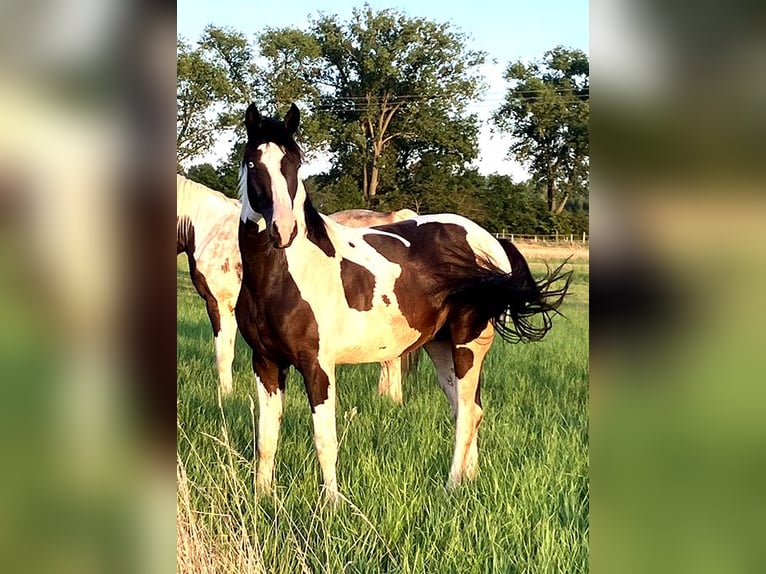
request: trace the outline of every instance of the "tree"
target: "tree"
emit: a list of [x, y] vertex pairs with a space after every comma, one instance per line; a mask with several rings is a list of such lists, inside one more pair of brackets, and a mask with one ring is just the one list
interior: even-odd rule
[[220, 28], [211, 25], [207, 27], [194, 48], [182, 39], [177, 40], [177, 162], [181, 164], [209, 152], [214, 145], [220, 133], [241, 124], [241, 109], [254, 95], [253, 78], [257, 71], [254, 62], [252, 48], [244, 35], [233, 30]]
[[520, 234], [531, 234], [537, 232], [537, 214], [536, 203], [542, 202], [540, 196], [528, 183], [514, 183], [510, 176], [493, 174], [485, 178], [481, 196], [481, 201], [487, 212], [487, 218], [481, 223], [489, 230], [495, 232], [506, 232]]
[[570, 50], [559, 46], [545, 53], [543, 61], [526, 65], [518, 61], [508, 65], [504, 78], [513, 83], [506, 94], [505, 101], [493, 116], [493, 122], [499, 130], [511, 134], [515, 140], [507, 154], [525, 164], [537, 182], [544, 186], [547, 206], [551, 214], [560, 214], [570, 198], [587, 195], [589, 158], [588, 122], [589, 118], [589, 60], [581, 50]]
[[411, 19], [390, 8], [376, 13], [366, 4], [362, 9], [354, 9], [351, 20], [341, 23], [336, 16], [321, 16], [312, 21], [309, 31], [302, 34], [293, 30], [271, 30], [261, 38], [260, 45], [270, 63], [271, 74], [278, 74], [280, 66], [289, 72], [288, 92], [318, 103], [316, 110], [316, 129], [306, 126], [313, 146], [323, 145], [332, 154], [337, 183], [344, 176], [357, 181], [366, 207], [376, 207], [381, 184], [385, 182], [389, 190], [395, 189], [400, 175], [396, 169], [409, 168], [428, 153], [439, 153], [451, 159], [450, 169], [456, 164], [463, 165], [477, 156], [477, 118], [466, 113], [467, 103], [476, 98], [483, 87], [476, 67], [484, 61], [484, 53], [465, 49], [465, 35], [451, 30], [447, 24], [437, 24], [421, 18]]
[[215, 141], [215, 119], [210, 116], [214, 105], [221, 97], [224, 92], [225, 78], [222, 70], [204, 58], [202, 51], [198, 49], [192, 50], [190, 46], [181, 40], [177, 41], [177, 160], [179, 164], [202, 154], [211, 149]]

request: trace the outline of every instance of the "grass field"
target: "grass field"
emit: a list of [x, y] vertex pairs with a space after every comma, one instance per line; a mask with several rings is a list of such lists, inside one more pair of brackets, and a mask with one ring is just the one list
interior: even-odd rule
[[[573, 258], [574, 278], [570, 294], [545, 341], [511, 346], [497, 337], [485, 363], [482, 387], [484, 419], [480, 429], [480, 470], [478, 478], [449, 493], [444, 488], [453, 450], [454, 428], [446, 399], [436, 383], [434, 370], [426, 355], [405, 382], [403, 407], [377, 396], [378, 365], [340, 366], [338, 372], [339, 486], [347, 501], [334, 511], [323, 506], [319, 495], [320, 475], [313, 444], [310, 411], [301, 380], [294, 371], [290, 374], [277, 463], [275, 497], [254, 497], [254, 446], [257, 410], [249, 347], [238, 339], [233, 394], [219, 406], [211, 329], [202, 303], [188, 279], [185, 258], [179, 257], [177, 313], [178, 345], [177, 413], [178, 419], [178, 572], [216, 572], [515, 573], [575, 573], [588, 571], [588, 259]], [[544, 270], [541, 253], [530, 254], [533, 272]]]

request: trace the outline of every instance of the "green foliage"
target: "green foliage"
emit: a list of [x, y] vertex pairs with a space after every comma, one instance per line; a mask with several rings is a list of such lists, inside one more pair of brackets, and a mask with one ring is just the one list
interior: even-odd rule
[[186, 177], [189, 179], [204, 185], [211, 189], [218, 191], [223, 191], [219, 175], [215, 167], [208, 163], [204, 163], [202, 164], [196, 164], [190, 167], [186, 173]]
[[316, 208], [322, 213], [328, 214], [347, 209], [363, 208], [364, 205], [357, 180], [348, 175], [335, 176], [331, 175], [318, 175], [310, 177], [304, 182], [307, 192]]
[[589, 64], [587, 56], [580, 50], [568, 50], [559, 46], [545, 53], [543, 61], [526, 65], [521, 62], [508, 64], [504, 78], [514, 84], [507, 92], [504, 104], [494, 114], [493, 121], [499, 129], [512, 135], [515, 141], [508, 154], [527, 164], [535, 180], [544, 184], [548, 209], [553, 214], [561, 213], [569, 199], [587, 195], [588, 183], [589, 151], [588, 123], [589, 119]]
[[477, 69], [484, 59], [484, 53], [467, 50], [464, 35], [443, 24], [437, 24], [421, 18], [411, 18], [393, 9], [376, 11], [366, 4], [362, 9], [354, 9], [350, 21], [343, 22], [333, 15], [321, 15], [313, 20], [307, 32], [290, 29], [268, 31], [260, 37], [261, 50], [268, 61], [270, 101], [276, 105], [299, 99], [313, 105], [315, 112], [307, 119], [303, 132], [312, 149], [320, 148], [333, 154], [336, 179], [333, 183], [345, 190], [349, 186], [338, 179], [350, 176], [358, 182], [357, 189], [366, 207], [378, 206], [377, 194], [394, 193], [402, 186], [402, 168], [409, 169], [426, 153], [450, 156], [463, 165], [477, 156], [477, 119], [466, 112], [466, 104], [476, 98], [482, 86]]
[[215, 167], [208, 163], [196, 164], [190, 167], [186, 172], [186, 177], [203, 184], [232, 198], [238, 198], [239, 167], [243, 152], [242, 148], [244, 144], [239, 143], [234, 145], [228, 159]]
[[235, 198], [244, 137], [240, 120], [246, 104], [255, 100], [267, 115], [283, 115], [291, 102], [298, 102], [302, 115], [298, 138], [309, 160], [315, 154], [330, 154], [331, 169], [306, 183], [315, 206], [323, 213], [363, 207], [384, 211], [409, 208], [421, 213], [454, 212], [468, 217], [491, 230], [523, 234], [581, 233], [588, 230], [588, 171], [589, 62], [582, 52], [558, 47], [546, 53], [542, 63], [510, 63], [505, 76], [512, 84], [505, 102], [492, 118], [496, 126], [516, 137], [509, 153], [527, 164], [533, 176], [529, 182], [515, 183], [507, 176], [482, 176], [468, 166], [478, 154], [478, 121], [466, 108], [485, 89], [477, 71], [486, 54], [467, 49], [465, 36], [451, 25], [408, 16], [394, 9], [374, 10], [366, 4], [345, 21], [324, 13], [310, 20], [307, 29], [264, 29], [252, 46], [241, 32], [209, 26], [193, 48], [178, 40], [178, 167], [211, 150], [217, 134], [234, 131], [230, 155], [215, 167], [203, 164], [188, 168], [194, 178]]
[[177, 43], [177, 162], [183, 163], [206, 153], [211, 150], [220, 132], [237, 126], [241, 121], [241, 110], [254, 96], [253, 82], [257, 75], [252, 48], [244, 34], [233, 30], [208, 25], [194, 48], [180, 38]]
[[538, 210], [536, 209], [537, 195], [527, 184], [515, 184], [509, 176], [491, 175], [486, 177], [481, 193], [481, 198], [487, 210], [487, 217], [483, 224], [487, 229], [493, 232], [506, 231], [510, 233], [526, 234], [538, 232], [537, 225]]
[[216, 121], [211, 116], [213, 106], [222, 98], [225, 91], [225, 79], [223, 71], [205, 58], [201, 50], [197, 49], [192, 50], [187, 44], [179, 40], [177, 44], [177, 159], [179, 163], [204, 153], [211, 149], [216, 137]]
[[231, 197], [238, 198], [239, 171], [244, 151], [245, 140], [240, 139], [232, 145], [231, 150], [227, 159], [218, 166], [217, 171], [223, 192]]

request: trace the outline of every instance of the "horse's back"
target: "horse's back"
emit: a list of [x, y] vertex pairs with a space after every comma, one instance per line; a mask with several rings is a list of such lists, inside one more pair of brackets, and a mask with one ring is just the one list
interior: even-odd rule
[[438, 214], [419, 215], [376, 227], [375, 229], [401, 237], [410, 244], [410, 258], [420, 259], [436, 265], [447, 263], [459, 253], [467, 254], [471, 253], [475, 256], [488, 257], [491, 262], [506, 271], [510, 272], [510, 263], [504, 249], [495, 237], [488, 231], [466, 217], [455, 214], [444, 213]]

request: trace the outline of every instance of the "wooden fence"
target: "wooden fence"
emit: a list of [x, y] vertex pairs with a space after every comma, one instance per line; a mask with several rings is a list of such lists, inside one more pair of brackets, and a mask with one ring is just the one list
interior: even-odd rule
[[547, 235], [543, 234], [516, 234], [503, 231], [494, 234], [496, 238], [510, 239], [512, 241], [555, 243], [581, 243], [585, 244], [589, 242], [589, 237], [587, 233], [577, 234], [551, 234]]

